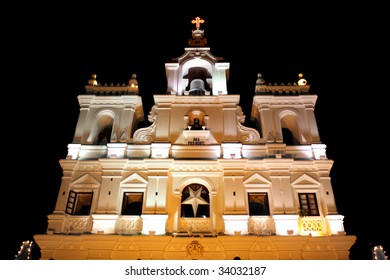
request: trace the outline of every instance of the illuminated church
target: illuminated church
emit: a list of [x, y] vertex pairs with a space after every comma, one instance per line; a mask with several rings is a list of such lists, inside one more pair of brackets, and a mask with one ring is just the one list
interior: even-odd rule
[[78, 96], [80, 110], [72, 142], [68, 146], [68, 155], [59, 161], [63, 174], [55, 209], [48, 217], [47, 233], [33, 236], [41, 251], [41, 259], [72, 260], [97, 259], [129, 260], [141, 259], [172, 260], [177, 259], [228, 260], [349, 259], [349, 250], [357, 237], [344, 233], [343, 216], [338, 213], [330, 177], [333, 161], [327, 158], [325, 144], [321, 142], [314, 112], [317, 96], [310, 92], [310, 86], [301, 74], [293, 84], [267, 84], [260, 73], [254, 82], [254, 92], [250, 119], [254, 125], [245, 126], [245, 116], [240, 106], [240, 95], [228, 94], [229, 62], [212, 54], [201, 26], [204, 20], [197, 18], [191, 22], [196, 25], [183, 54], [165, 63], [167, 92], [153, 96], [154, 102], [148, 116], [148, 125], [140, 126], [144, 119], [144, 111], [136, 74], [131, 75], [128, 83], [113, 85], [101, 84], [96, 74], [89, 80], [84, 93]]

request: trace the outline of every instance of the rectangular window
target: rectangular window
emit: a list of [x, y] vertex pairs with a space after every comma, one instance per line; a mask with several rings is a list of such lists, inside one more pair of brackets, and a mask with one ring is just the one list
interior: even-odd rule
[[125, 192], [123, 196], [123, 200], [122, 207], [121, 215], [142, 215], [143, 197], [143, 192]]
[[300, 209], [308, 216], [319, 216], [319, 213], [318, 206], [315, 193], [299, 193], [299, 199]]
[[91, 192], [80, 192], [70, 191], [67, 203], [65, 212], [68, 214], [73, 215], [89, 215], [90, 213], [92, 201], [93, 193]]
[[249, 215], [254, 216], [269, 216], [270, 212], [269, 211], [268, 194], [266, 193], [248, 193], [249, 213]]

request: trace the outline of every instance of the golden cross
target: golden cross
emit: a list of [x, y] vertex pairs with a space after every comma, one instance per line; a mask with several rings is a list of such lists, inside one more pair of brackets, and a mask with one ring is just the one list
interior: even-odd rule
[[200, 27], [200, 23], [204, 23], [204, 20], [202, 19], [199, 18], [201, 17], [196, 17], [195, 19], [191, 21], [192, 24], [196, 24], [196, 28], [199, 29]]

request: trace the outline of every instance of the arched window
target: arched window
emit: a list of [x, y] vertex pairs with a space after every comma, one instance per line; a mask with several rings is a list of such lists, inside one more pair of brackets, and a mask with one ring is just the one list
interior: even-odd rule
[[297, 118], [298, 118], [296, 112], [291, 111], [287, 110], [284, 110], [281, 114], [281, 120], [280, 118], [281, 123], [283, 142], [287, 145], [299, 145], [301, 144], [300, 139], [300, 131]]
[[189, 217], [206, 218], [210, 217], [209, 193], [208, 189], [202, 185], [198, 184], [192, 184], [185, 187], [182, 192], [181, 207], [181, 217]]
[[98, 120], [96, 128], [94, 129], [96, 134], [94, 135], [95, 139], [93, 143], [93, 144], [98, 145], [106, 145], [106, 144], [111, 142], [111, 137], [113, 128], [114, 118], [115, 116], [113, 112], [108, 110], [107, 110], [100, 112], [98, 116], [97, 115]]

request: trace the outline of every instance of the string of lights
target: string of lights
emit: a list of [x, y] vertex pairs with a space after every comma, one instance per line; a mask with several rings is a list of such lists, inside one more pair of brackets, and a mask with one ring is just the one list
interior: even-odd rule
[[33, 241], [27, 240], [28, 241], [23, 241], [19, 251], [18, 252], [15, 259], [18, 260], [30, 260], [31, 258], [31, 254], [33, 246]]
[[375, 260], [386, 260], [389, 258], [386, 256], [386, 252], [381, 245], [376, 245], [378, 246], [374, 246], [372, 250], [373, 258]]

